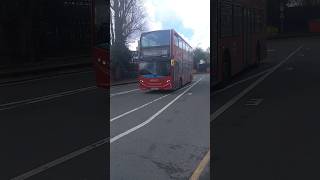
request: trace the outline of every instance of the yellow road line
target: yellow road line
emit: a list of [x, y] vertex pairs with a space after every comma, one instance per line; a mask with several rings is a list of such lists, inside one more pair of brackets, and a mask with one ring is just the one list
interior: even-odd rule
[[190, 180], [198, 180], [203, 171], [209, 162], [210, 158], [210, 149], [206, 154], [204, 158], [203, 158], [190, 178]]

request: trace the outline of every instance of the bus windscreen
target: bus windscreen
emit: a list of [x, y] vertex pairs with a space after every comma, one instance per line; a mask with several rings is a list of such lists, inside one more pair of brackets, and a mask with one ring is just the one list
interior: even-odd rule
[[157, 62], [153, 61], [154, 62], [142, 62], [139, 64], [140, 74], [141, 75], [148, 75], [165, 76], [169, 76], [170, 74], [170, 62], [168, 61], [161, 62]]

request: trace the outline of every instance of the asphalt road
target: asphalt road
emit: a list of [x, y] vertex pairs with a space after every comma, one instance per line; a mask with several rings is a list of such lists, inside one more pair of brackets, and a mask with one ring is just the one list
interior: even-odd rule
[[[17, 179], [54, 180], [58, 179], [79, 180], [92, 180], [109, 179], [108, 169], [111, 164], [111, 179], [188, 179], [209, 148], [209, 75], [196, 75], [192, 83], [177, 91], [167, 92], [143, 92], [137, 89], [136, 83], [111, 87], [109, 103], [109, 93], [95, 87], [94, 74], [90, 72], [83, 72], [53, 77], [43, 78], [7, 84], [0, 84], [0, 114], [1, 124], [0, 137], [2, 142], [0, 160], [1, 168], [0, 179]], [[138, 125], [136, 131], [131, 130]], [[111, 119], [108, 117], [110, 112]], [[110, 149], [109, 136], [111, 143]], [[109, 153], [111, 157], [109, 161]], [[146, 123], [151, 118], [150, 122]]]
[[[118, 180], [126, 179], [135, 180], [151, 180], [188, 179], [196, 168], [201, 160], [209, 149], [210, 136], [209, 121], [210, 101], [209, 97], [210, 79], [208, 74], [195, 75], [192, 83], [182, 89], [171, 92], [167, 92], [151, 91], [145, 92], [138, 90], [136, 84], [127, 85], [121, 86], [111, 89], [110, 110], [110, 115], [111, 119], [110, 130], [111, 143], [110, 148], [110, 166], [111, 179]], [[125, 92], [125, 94], [117, 94], [117, 92]]]
[[212, 179], [217, 180], [228, 180], [232, 179], [255, 180], [316, 179], [320, 179], [319, 169], [320, 155], [320, 145], [319, 141], [320, 133], [319, 103], [320, 99], [320, 38], [298, 38], [272, 41], [268, 41], [268, 57], [259, 68], [251, 69], [235, 77], [229, 88], [223, 90], [217, 89], [211, 93], [211, 139], [212, 147], [211, 166], [213, 170]]
[[109, 176], [107, 173], [109, 159], [109, 143], [101, 143], [95, 147], [91, 146], [84, 150], [83, 148], [109, 137], [108, 117], [109, 111], [108, 92], [95, 88], [94, 74], [90, 72], [77, 73], [10, 84], [0, 84], [0, 139], [1, 143], [0, 164], [1, 169], [0, 174], [0, 179], [9, 179], [13, 178], [24, 179], [22, 175], [27, 175], [28, 179], [54, 180], [59, 179], [78, 180], [91, 179], [96, 180], [105, 179]]
[[[108, 92], [95, 88], [94, 75], [90, 72], [85, 72], [11, 84], [0, 84], [0, 138], [1, 142], [0, 165], [0, 179], [8, 179], [33, 174], [29, 179], [69, 179], [73, 180], [86, 179], [100, 180], [109, 177], [108, 170], [110, 165], [111, 179], [147, 180], [152, 179], [188, 179], [209, 149], [209, 143], [211, 139], [211, 165], [213, 172], [211, 179], [219, 180], [240, 179], [320, 179], [318, 172], [320, 159], [319, 150], [320, 125], [319, 121], [320, 63], [320, 38], [295, 38], [295, 39], [268, 41], [268, 58], [257, 68], [247, 70], [235, 77], [227, 87], [209, 93], [209, 75], [196, 75], [192, 84], [174, 92], [141, 92], [135, 83], [113, 87], [110, 91], [110, 107], [108, 99]], [[207, 165], [200, 179], [209, 179]], [[211, 132], [209, 125], [209, 111], [211, 115]], [[109, 135], [110, 137], [110, 162], [109, 159]]]

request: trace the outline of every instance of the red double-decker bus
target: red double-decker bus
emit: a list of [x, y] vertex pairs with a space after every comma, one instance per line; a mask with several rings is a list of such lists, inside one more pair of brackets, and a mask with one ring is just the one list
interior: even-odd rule
[[172, 30], [161, 30], [142, 33], [139, 43], [139, 86], [141, 90], [171, 90], [180, 88], [186, 84], [192, 82], [193, 56], [193, 52], [192, 48], [176, 31], [171, 29]]
[[214, 30], [217, 34], [214, 44], [216, 49], [212, 64], [213, 74], [213, 84], [217, 84], [221, 82], [227, 82], [233, 76], [248, 67], [254, 65], [259, 65], [262, 59], [266, 57], [266, 0], [218, 0], [213, 13], [215, 19]]
[[108, 2], [110, 1], [102, 0], [92, 0], [92, 55], [95, 72], [97, 86], [103, 88], [108, 88], [110, 83], [109, 82], [109, 50], [108, 21], [109, 23]]

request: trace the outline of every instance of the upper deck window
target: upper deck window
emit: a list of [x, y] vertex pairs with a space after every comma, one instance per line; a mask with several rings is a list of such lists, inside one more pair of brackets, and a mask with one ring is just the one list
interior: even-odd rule
[[141, 40], [141, 46], [142, 48], [149, 47], [165, 46], [169, 46], [170, 44], [170, 31], [166, 30], [167, 31], [156, 31], [147, 33], [142, 35]]

